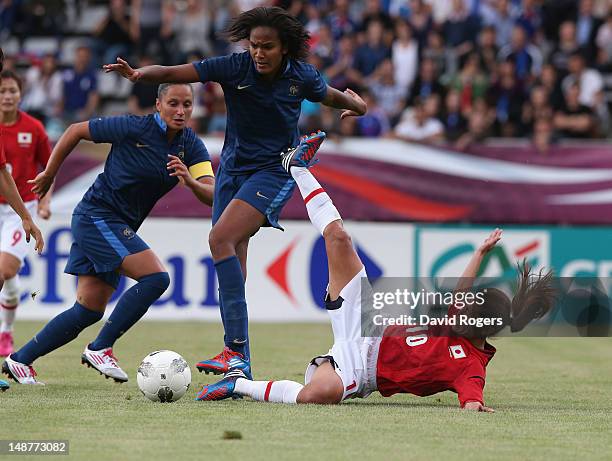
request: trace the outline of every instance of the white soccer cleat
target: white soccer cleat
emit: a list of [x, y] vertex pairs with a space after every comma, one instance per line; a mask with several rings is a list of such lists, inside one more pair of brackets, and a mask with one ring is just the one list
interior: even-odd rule
[[33, 367], [13, 360], [8, 356], [5, 360], [2, 366], [2, 372], [18, 383], [32, 385], [45, 385], [36, 379], [36, 373]]
[[98, 351], [94, 351], [86, 347], [82, 355], [81, 363], [94, 368], [107, 378], [112, 378], [115, 382], [122, 383], [128, 381], [128, 376], [117, 364], [118, 360], [113, 354], [112, 348], [106, 348]]

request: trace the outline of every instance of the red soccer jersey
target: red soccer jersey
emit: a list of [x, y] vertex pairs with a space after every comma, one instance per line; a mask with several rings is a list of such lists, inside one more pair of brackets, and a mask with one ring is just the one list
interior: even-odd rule
[[421, 396], [426, 396], [448, 390], [456, 392], [462, 408], [467, 401], [478, 401], [484, 405], [483, 390], [485, 385], [486, 367], [496, 351], [494, 347], [485, 342], [485, 351], [478, 348], [465, 338], [451, 335], [450, 327], [441, 328], [435, 327], [413, 333], [406, 333], [406, 327], [391, 327], [386, 330], [380, 346], [377, 364], [377, 384], [379, 392], [385, 397], [398, 393], [409, 393]]
[[[31, 185], [26, 182], [36, 177], [40, 167], [44, 169], [51, 153], [48, 138], [42, 124], [38, 120], [19, 110], [16, 124], [9, 125], [0, 125], [2, 132], [2, 143], [7, 164], [14, 179], [23, 202], [36, 199], [36, 195], [31, 190]], [[0, 196], [0, 203], [7, 203], [4, 198]]]

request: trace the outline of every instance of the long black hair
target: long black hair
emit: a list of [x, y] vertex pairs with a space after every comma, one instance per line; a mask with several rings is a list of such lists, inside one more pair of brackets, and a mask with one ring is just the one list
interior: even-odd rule
[[0, 73], [3, 69], [4, 56], [2, 48], [0, 46]]
[[298, 60], [304, 60], [308, 57], [310, 34], [298, 20], [283, 9], [279, 7], [258, 7], [244, 12], [232, 20], [224, 35], [230, 42], [238, 42], [249, 38], [252, 29], [259, 27], [271, 27], [277, 31], [282, 45], [287, 48], [287, 57]]

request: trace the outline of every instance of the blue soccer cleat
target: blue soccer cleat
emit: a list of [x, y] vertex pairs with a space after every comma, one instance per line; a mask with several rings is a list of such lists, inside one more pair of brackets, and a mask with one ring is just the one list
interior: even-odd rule
[[0, 391], [3, 392], [9, 389], [10, 387], [9, 383], [3, 380], [0, 380]]
[[245, 373], [240, 369], [236, 369], [232, 369], [225, 374], [224, 378], [217, 382], [209, 385], [204, 385], [202, 389], [196, 397], [195, 401], [215, 401], [222, 400], [234, 397], [235, 398], [240, 396], [234, 395], [234, 391], [236, 382], [239, 378], [249, 379]]
[[210, 359], [201, 361], [196, 364], [196, 368], [201, 372], [216, 374], [225, 374], [231, 370], [229, 369], [239, 369], [244, 372], [248, 379], [252, 379], [250, 363], [243, 355], [230, 349], [226, 346], [221, 353]]
[[302, 137], [298, 146], [289, 149], [285, 152], [281, 154], [281, 161], [284, 168], [288, 173], [291, 167], [304, 167], [308, 168], [316, 163], [315, 156], [326, 137], [326, 132], [319, 131], [308, 136], [304, 136]]

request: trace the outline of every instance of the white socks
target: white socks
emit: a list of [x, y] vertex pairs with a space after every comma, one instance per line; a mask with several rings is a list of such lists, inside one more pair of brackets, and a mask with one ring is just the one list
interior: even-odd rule
[[5, 280], [2, 290], [0, 293], [1, 314], [0, 319], [0, 333], [8, 332], [12, 332], [16, 314], [16, 309], [19, 302], [19, 291], [20, 287], [18, 274], [15, 277]]
[[278, 403], [293, 404], [297, 404], [297, 396], [304, 386], [297, 382], [285, 380], [279, 381], [252, 381], [242, 378], [237, 378], [234, 393], [244, 396], [248, 396], [257, 401], [264, 401]]
[[296, 182], [305, 203], [310, 220], [322, 235], [327, 225], [334, 221], [341, 219], [341, 216], [328, 195], [308, 169], [303, 167], [291, 167], [290, 170], [292, 176]]

